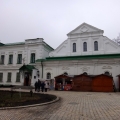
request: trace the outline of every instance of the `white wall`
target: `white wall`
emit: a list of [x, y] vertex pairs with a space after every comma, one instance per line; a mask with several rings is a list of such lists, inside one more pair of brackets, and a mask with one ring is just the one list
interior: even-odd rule
[[[119, 46], [114, 42], [108, 38], [103, 36], [103, 31], [87, 24], [83, 24], [68, 34], [68, 39], [66, 40], [53, 51], [49, 53], [50, 58], [51, 57], [66, 56], [73, 56], [86, 55], [103, 54], [120, 53], [120, 46]], [[94, 42], [97, 41], [98, 43], [98, 51], [94, 51]], [[84, 52], [83, 49], [83, 43], [86, 42], [87, 44], [87, 52]], [[73, 43], [76, 43], [76, 52], [73, 52]]]
[[[30, 61], [31, 53], [35, 53], [35, 57], [36, 61], [38, 59], [42, 59], [49, 56], [49, 52], [53, 49], [48, 46], [47, 46], [45, 42], [44, 43], [42, 38], [38, 39], [29, 39], [24, 42], [26, 43], [19, 44], [21, 43], [15, 44], [11, 44], [3, 46], [0, 46], [0, 56], [2, 55], [6, 56], [5, 57], [4, 65], [0, 64], [0, 72], [3, 73], [3, 82], [0, 83], [1, 84], [8, 84], [19, 85], [23, 85], [24, 81], [24, 77], [21, 76], [21, 82], [16, 82], [16, 72], [18, 72], [20, 67], [24, 64], [25, 63], [26, 64], [30, 64]], [[23, 62], [22, 60], [22, 64], [17, 64], [17, 60], [18, 54], [22, 54], [22, 58], [26, 58], [25, 59], [24, 63]], [[7, 79], [8, 72], [11, 72], [12, 74], [12, 79], [11, 77], [12, 82], [8, 83], [7, 81], [6, 83]], [[9, 55], [12, 54], [13, 54], [13, 64], [8, 64], [9, 59]], [[33, 78], [32, 76], [33, 82], [30, 83], [33, 85], [34, 85], [34, 81], [35, 81], [34, 77]], [[33, 72], [33, 76], [34, 76], [35, 72], [35, 69]], [[34, 64], [36, 63], [32, 64], [32, 65], [36, 65]], [[37, 76], [36, 79], [38, 79]]]
[[119, 63], [120, 59], [104, 59], [102, 60], [82, 60], [74, 61], [76, 60], [66, 61], [68, 60], [64, 61], [55, 61], [47, 62], [47, 60], [44, 64], [44, 74], [43, 79], [46, 79], [46, 75], [49, 71], [51, 74], [51, 79], [55, 79], [53, 78], [65, 72], [66, 72], [70, 75], [78, 75], [84, 73], [82, 72], [86, 72], [90, 75], [94, 75], [103, 74], [107, 71], [111, 73], [109, 74], [112, 74], [115, 84], [118, 90], [118, 77], [116, 77], [119, 73], [120, 75], [120, 65]]

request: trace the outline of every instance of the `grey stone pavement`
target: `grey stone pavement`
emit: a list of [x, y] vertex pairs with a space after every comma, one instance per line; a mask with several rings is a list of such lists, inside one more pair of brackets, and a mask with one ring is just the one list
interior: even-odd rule
[[120, 120], [120, 93], [111, 93], [93, 92], [80, 92], [62, 91], [49, 91], [46, 93], [56, 95], [60, 97], [60, 100], [57, 102], [50, 104], [42, 106], [31, 107], [27, 108], [15, 109], [4, 110], [0, 110], [0, 120]]

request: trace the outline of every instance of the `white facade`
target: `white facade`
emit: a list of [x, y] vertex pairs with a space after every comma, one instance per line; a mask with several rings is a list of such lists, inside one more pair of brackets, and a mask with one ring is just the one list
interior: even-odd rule
[[[68, 34], [67, 33], [68, 39], [64, 41], [61, 45], [56, 48], [58, 49], [56, 49], [49, 54], [51, 57], [64, 56], [69, 56], [86, 55], [103, 54], [109, 54], [116, 53], [120, 53], [120, 48], [116, 43], [104, 36], [103, 35], [104, 31], [94, 27], [85, 23], [83, 23], [83, 24], [79, 26], [75, 29], [69, 33]], [[97, 41], [98, 43], [98, 51], [94, 51], [94, 42]], [[83, 50], [83, 43], [86, 42], [87, 44], [87, 50], [85, 53]], [[76, 52], [73, 52], [73, 43], [76, 43]]]
[[[24, 81], [24, 76], [19, 76], [21, 77], [20, 82], [16, 82], [16, 72], [18, 72], [20, 67], [23, 65], [23, 60], [25, 64], [34, 65], [36, 69], [32, 70], [31, 83], [31, 85], [34, 85], [35, 81], [39, 78], [44, 80], [49, 79], [54, 79], [55, 76], [62, 74], [66, 72], [70, 75], [78, 75], [84, 73], [82, 72], [86, 72], [90, 75], [96, 75], [108, 72], [112, 75], [117, 89], [118, 89], [118, 78], [116, 77], [120, 72], [120, 47], [114, 42], [108, 38], [104, 36], [103, 35], [104, 31], [94, 27], [85, 23], [83, 23], [75, 29], [66, 35], [69, 37], [60, 45], [54, 50], [41, 39], [31, 39], [27, 40], [23, 43], [13, 44], [5, 44], [4, 46], [0, 46], [0, 53], [1, 55], [5, 55], [5, 63], [4, 65], [0, 65], [0, 73], [3, 72], [3, 80], [0, 84], [6, 84], [23, 85]], [[21, 53], [23, 58], [22, 64], [17, 64], [17, 56], [20, 52]], [[36, 62], [33, 64], [30, 63], [30, 57], [32, 53], [35, 53], [35, 58]], [[7, 76], [8, 72], [12, 72], [12, 78], [10, 83], [6, 82], [7, 80]], [[10, 54], [13, 54], [13, 64], [8, 64], [8, 58]], [[39, 71], [40, 76], [37, 76], [37, 71]]]
[[[43, 61], [44, 67], [44, 71], [43, 69], [44, 74], [43, 78], [46, 79], [47, 79], [47, 73], [51, 73], [51, 79], [54, 79], [55, 76], [62, 74], [65, 72], [66, 72], [70, 75], [78, 75], [84, 73], [82, 72], [86, 72], [90, 75], [96, 75], [108, 72], [112, 75], [117, 89], [118, 89], [118, 77], [116, 77], [120, 72], [120, 48], [116, 43], [104, 36], [103, 37], [103, 33], [104, 31], [94, 27], [85, 23], [82, 24], [75, 29], [69, 33], [67, 34], [68, 38], [67, 40], [66, 40], [59, 46], [53, 51], [49, 53], [50, 58], [46, 58], [46, 59], [47, 60]], [[98, 44], [98, 50], [95, 50], [94, 47], [94, 43], [96, 40]], [[83, 48], [83, 45], [85, 41], [87, 44], [87, 49], [85, 52]], [[76, 45], [76, 52], [73, 52], [73, 46], [74, 42]], [[85, 57], [88, 56], [88, 58]], [[94, 56], [94, 58], [91, 57]], [[83, 57], [82, 58], [82, 59], [79, 58]], [[40, 62], [36, 63], [39, 64], [39, 63]], [[99, 55], [98, 57], [96, 56]], [[102, 58], [103, 55], [103, 60]], [[100, 59], [98, 58], [101, 57]], [[108, 55], [108, 59], [107, 57]]]
[[[54, 49], [49, 46], [49, 45], [44, 42], [42, 38], [39, 38], [35, 39], [29, 39], [24, 41], [26, 42], [17, 43], [5, 44], [0, 46], [0, 54], [1, 56], [4, 55], [4, 63], [2, 64], [0, 64], [0, 73], [3, 73], [3, 77], [1, 82], [0, 80], [0, 84], [7, 85], [23, 85], [24, 83], [24, 74], [20, 74], [20, 82], [16, 82], [16, 75], [19, 71], [19, 68], [24, 64], [28, 65], [27, 64], [33, 65], [36, 67], [34, 68], [39, 68], [34, 64], [36, 63], [31, 63], [30, 58], [31, 58], [31, 54], [34, 53], [35, 55], [35, 60], [40, 59], [44, 59], [44, 58], [49, 56], [49, 52], [53, 50]], [[35, 69], [32, 71], [32, 75], [31, 84], [34, 84], [35, 79], [38, 80], [38, 78], [36, 74], [37, 72], [35, 74], [36, 69]], [[18, 54], [22, 54], [22, 59], [21, 63], [17, 64]], [[12, 64], [9, 64], [9, 55], [13, 55], [13, 57]], [[11, 80], [9, 83], [8, 80], [8, 73], [11, 73]], [[36, 75], [36, 78], [33, 78], [34, 75]]]

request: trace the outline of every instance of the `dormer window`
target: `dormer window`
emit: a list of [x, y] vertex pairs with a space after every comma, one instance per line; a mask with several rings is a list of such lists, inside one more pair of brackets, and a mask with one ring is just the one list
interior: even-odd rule
[[73, 43], [73, 52], [76, 52], [76, 43]]
[[94, 51], [98, 51], [98, 41], [95, 41], [94, 44]]
[[86, 52], [87, 50], [87, 43], [85, 41], [83, 44], [83, 51]]

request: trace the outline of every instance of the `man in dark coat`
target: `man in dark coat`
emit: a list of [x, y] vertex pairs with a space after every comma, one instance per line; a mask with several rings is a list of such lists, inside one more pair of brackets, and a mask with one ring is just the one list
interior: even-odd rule
[[43, 81], [41, 84], [42, 93], [44, 91], [45, 83]]
[[34, 85], [35, 87], [35, 91], [37, 91], [38, 87], [38, 82], [36, 81]]
[[41, 82], [38, 78], [38, 92], [40, 92]]

